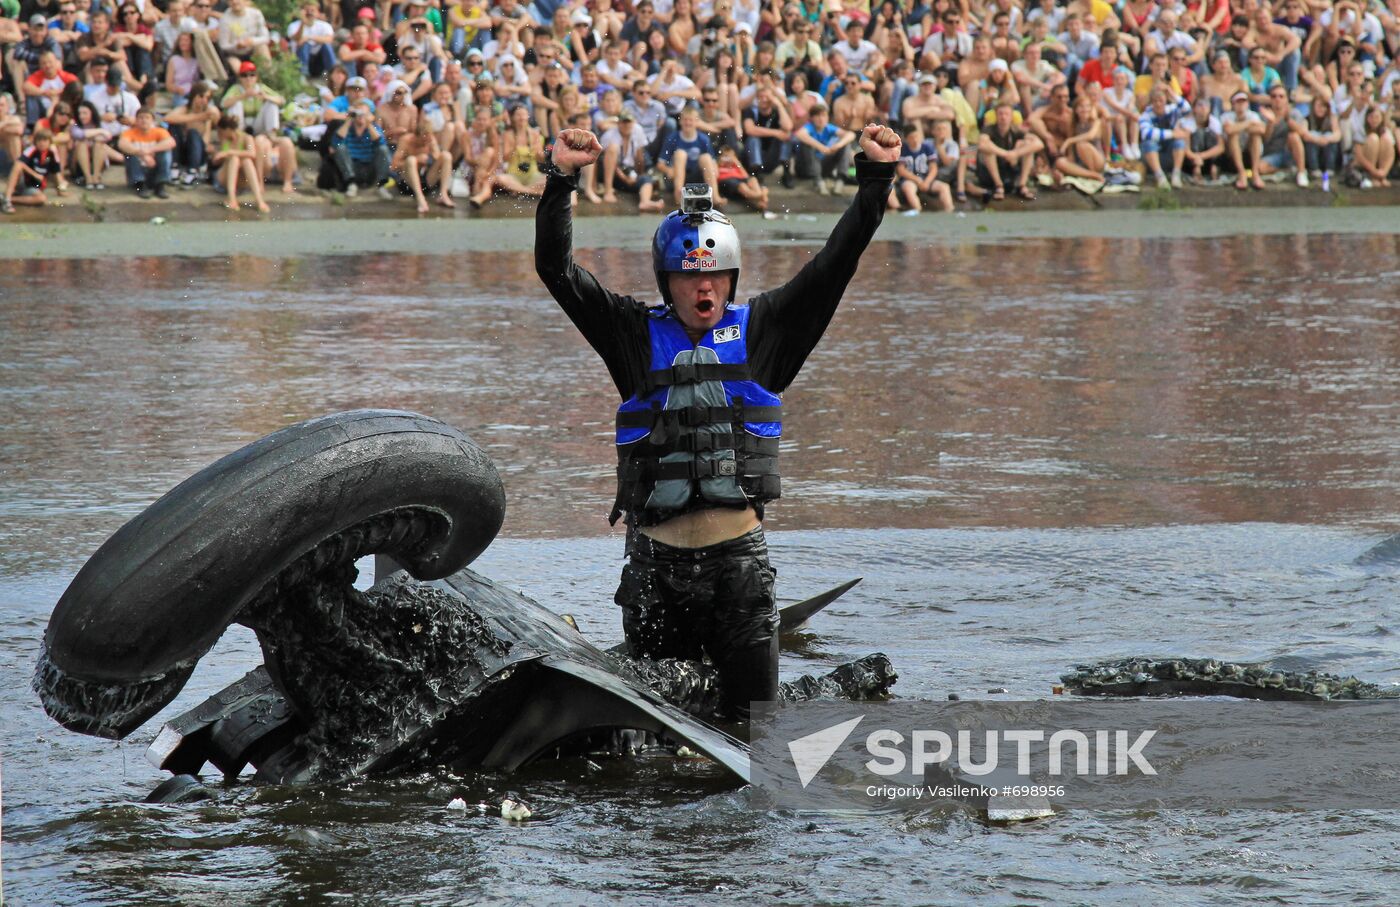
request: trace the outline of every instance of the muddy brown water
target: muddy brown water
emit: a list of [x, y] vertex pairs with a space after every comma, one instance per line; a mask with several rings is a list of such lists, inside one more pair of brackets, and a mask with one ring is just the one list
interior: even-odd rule
[[[297, 419], [363, 406], [417, 409], [467, 430], [497, 458], [510, 500], [506, 526], [478, 569], [578, 618], [586, 634], [605, 644], [621, 638], [611, 599], [623, 540], [603, 519], [611, 500], [610, 413], [617, 400], [602, 367], [538, 284], [528, 250], [484, 253], [205, 258], [61, 259], [0, 264], [0, 714], [3, 718], [4, 893], [12, 904], [624, 902], [643, 903], [1278, 903], [1387, 901], [1399, 865], [1395, 814], [1288, 812], [1282, 792], [1275, 810], [1067, 814], [1019, 829], [990, 828], [956, 807], [869, 816], [757, 812], [710, 773], [663, 759], [517, 777], [430, 775], [307, 791], [235, 785], [204, 805], [153, 808], [138, 802], [161, 778], [141, 755], [159, 719], [119, 745], [67, 733], [45, 717], [27, 685], [48, 613], [77, 569], [110, 533], [176, 482], [224, 453]], [[784, 655], [784, 674], [812, 671], [876, 649], [895, 660], [900, 697], [1046, 696], [1059, 673], [1075, 662], [1150, 652], [1255, 659], [1400, 683], [1396, 569], [1351, 561], [1400, 525], [1400, 241], [1393, 234], [875, 242], [825, 339], [786, 398], [785, 495], [768, 520], [781, 597], [792, 601], [858, 575], [866, 581], [816, 620], [801, 652]], [[252, 635], [235, 627], [205, 659], [168, 718], [258, 662]], [[767, 287], [787, 277], [814, 251], [810, 243], [774, 241], [749, 250], [743, 288]], [[580, 254], [609, 284], [640, 295], [654, 289], [644, 254], [630, 248]], [[449, 799], [496, 800], [508, 789], [529, 794], [538, 817], [523, 826], [445, 810]]]

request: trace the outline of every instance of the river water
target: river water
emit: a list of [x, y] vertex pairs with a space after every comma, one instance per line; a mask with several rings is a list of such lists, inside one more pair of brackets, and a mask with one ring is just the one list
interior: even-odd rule
[[[661, 759], [611, 765], [587, 780], [555, 769], [514, 777], [433, 775], [315, 789], [229, 787], [211, 804], [155, 807], [138, 802], [162, 777], [142, 756], [159, 723], [240, 675], [260, 659], [251, 633], [233, 628], [172, 706], [121, 745], [68, 733], [44, 716], [28, 683], [48, 613], [80, 565], [110, 533], [182, 478], [226, 452], [295, 420], [365, 406], [414, 409], [465, 429], [494, 454], [508, 489], [507, 525], [476, 568], [578, 619], [587, 636], [609, 645], [622, 635], [611, 600], [623, 540], [603, 519], [611, 501], [610, 412], [617, 399], [602, 367], [538, 284], [529, 251], [447, 255], [90, 259], [0, 263], [0, 712], [3, 718], [4, 894], [18, 904], [583, 903], [1293, 903], [1393, 901], [1400, 815], [1274, 811], [1070, 812], [1025, 827], [991, 828], [958, 807], [876, 815], [758, 812], [708, 770]], [[1400, 238], [1385, 235], [874, 243], [824, 341], [786, 397], [784, 493], [767, 520], [781, 599], [796, 600], [858, 575], [865, 582], [815, 620], [800, 649], [783, 655], [784, 675], [816, 671], [874, 650], [898, 666], [900, 698], [1046, 697], [1060, 672], [1080, 661], [1148, 653], [1262, 660], [1400, 683], [1400, 573], [1351, 561], [1400, 525]], [[749, 253], [743, 289], [780, 283], [814, 252], [811, 243], [774, 241]], [[579, 254], [609, 285], [654, 294], [645, 254], [613, 250]], [[522, 826], [444, 808], [451, 798], [496, 802], [510, 789], [529, 796], [537, 817]]]

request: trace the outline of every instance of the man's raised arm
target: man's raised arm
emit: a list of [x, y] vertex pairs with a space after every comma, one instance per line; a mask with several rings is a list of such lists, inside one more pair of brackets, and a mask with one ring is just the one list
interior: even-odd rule
[[887, 127], [868, 125], [860, 132], [859, 142], [863, 153], [855, 158], [859, 190], [821, 251], [787, 284], [752, 299], [749, 359], [756, 379], [772, 392], [781, 393], [791, 382], [826, 329], [868, 243], [881, 222], [902, 145], [897, 133]]
[[647, 369], [640, 348], [635, 344], [636, 329], [647, 317], [644, 303], [606, 290], [588, 270], [577, 265], [572, 258], [572, 194], [577, 188], [579, 170], [597, 161], [602, 149], [595, 135], [587, 130], [570, 129], [561, 131], [554, 146], [545, 189], [537, 207], [535, 254], [537, 275], [586, 340], [603, 359], [624, 400]]

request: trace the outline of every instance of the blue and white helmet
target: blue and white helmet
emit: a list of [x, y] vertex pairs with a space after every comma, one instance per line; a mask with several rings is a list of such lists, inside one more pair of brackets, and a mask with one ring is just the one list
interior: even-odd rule
[[668, 306], [671, 302], [666, 273], [716, 272], [733, 271], [733, 277], [727, 302], [734, 302], [740, 267], [740, 251], [738, 235], [731, 222], [724, 214], [714, 210], [688, 211], [678, 209], [668, 214], [656, 230], [653, 241], [653, 265], [661, 295]]

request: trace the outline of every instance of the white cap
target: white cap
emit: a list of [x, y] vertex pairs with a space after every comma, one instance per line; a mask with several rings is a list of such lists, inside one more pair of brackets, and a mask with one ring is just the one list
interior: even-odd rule
[[995, 58], [989, 62], [988, 67], [989, 71], [994, 70], [1009, 71], [1009, 67], [1006, 61], [1000, 58]]
[[392, 99], [398, 91], [402, 90], [406, 91], [410, 91], [410, 86], [403, 80], [396, 79], [391, 81], [386, 85], [383, 97], [386, 99]]
[[512, 54], [502, 54], [497, 59], [498, 66], [503, 66], [508, 63], [514, 65], [518, 65], [519, 60]]
[[592, 17], [588, 15], [584, 9], [578, 8], [571, 14], [570, 21], [572, 25], [583, 24], [592, 25], [593, 21]]
[[741, 33], [753, 34], [753, 28], [746, 22], [739, 22], [736, 26], [734, 30], [736, 34]]

